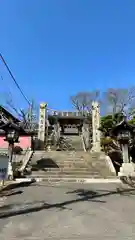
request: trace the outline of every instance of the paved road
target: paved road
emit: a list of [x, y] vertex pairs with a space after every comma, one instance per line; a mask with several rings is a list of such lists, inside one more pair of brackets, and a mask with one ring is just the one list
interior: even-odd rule
[[43, 184], [33, 185], [30, 186], [20, 187], [13, 190], [14, 195], [10, 195], [5, 199], [0, 198], [0, 240], [45, 240], [49, 239], [58, 240], [74, 239], [85, 240], [105, 240], [103, 239], [109, 240], [113, 239], [118, 240], [128, 239], [129, 240], [135, 238], [135, 191], [123, 190], [120, 192], [118, 188], [122, 187], [118, 184], [86, 184], [88, 185], [80, 184], [67, 184], [51, 186]]

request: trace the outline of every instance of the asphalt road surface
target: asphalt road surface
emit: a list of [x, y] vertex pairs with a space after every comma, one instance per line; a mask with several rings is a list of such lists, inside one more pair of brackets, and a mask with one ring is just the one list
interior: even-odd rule
[[118, 240], [131, 239], [135, 239], [135, 190], [124, 188], [119, 184], [57, 184], [53, 186], [41, 183], [39, 184], [28, 185], [18, 187], [1, 194], [0, 199], [0, 240], [46, 240], [50, 239], [57, 240], [91, 240], [109, 240], [113, 239]]

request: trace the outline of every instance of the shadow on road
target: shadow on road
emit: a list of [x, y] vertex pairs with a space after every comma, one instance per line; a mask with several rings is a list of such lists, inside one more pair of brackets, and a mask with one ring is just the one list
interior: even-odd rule
[[27, 187], [28, 187], [32, 185], [34, 183], [35, 183], [34, 179], [33, 181], [27, 182], [23, 182], [10, 184], [2, 189], [1, 188], [0, 194], [9, 190], [13, 190], [14, 189], [24, 187], [22, 188]]
[[19, 191], [6, 191], [0, 192], [0, 197], [7, 197], [21, 194], [24, 192], [21, 190], [17, 190]]
[[78, 189], [71, 191], [67, 192], [67, 194], [75, 194], [73, 193], [78, 194], [76, 195], [83, 197], [81, 196], [88, 198], [90, 197], [92, 199], [99, 197], [101, 197], [113, 195], [119, 194], [122, 195], [135, 195], [135, 188], [125, 189], [116, 188], [116, 190], [112, 191], [106, 190], [102, 190], [102, 189], [94, 191], [82, 189]]
[[[0, 215], [0, 219], [7, 218], [15, 216], [20, 215], [31, 213], [38, 212], [42, 210], [48, 209], [57, 208], [60, 210], [73, 210], [71, 209], [67, 209], [68, 205], [82, 202], [87, 201], [98, 202], [102, 203], [106, 203], [106, 201], [102, 201], [97, 199], [97, 198], [101, 198], [107, 196], [122, 194], [135, 194], [135, 189], [125, 189], [123, 190], [117, 189], [114, 191], [106, 191], [105, 189], [103, 193], [103, 190], [93, 191], [89, 191], [82, 189], [78, 189], [71, 192], [67, 192], [67, 194], [71, 194], [73, 193], [78, 194], [76, 195], [80, 197], [79, 198], [62, 202], [60, 203], [50, 204], [43, 202], [36, 202], [37, 206], [31, 207], [36, 203], [34, 202], [27, 204], [28, 205], [24, 210], [24, 208], [23, 204], [20, 206], [20, 209], [16, 210], [13, 209], [15, 205], [16, 204], [10, 205], [10, 209], [12, 210], [9, 210], [9, 207], [4, 206], [1, 208], [0, 207], [1, 212]], [[23, 209], [21, 209], [21, 207], [23, 207]], [[3, 208], [3, 211], [2, 209]]]

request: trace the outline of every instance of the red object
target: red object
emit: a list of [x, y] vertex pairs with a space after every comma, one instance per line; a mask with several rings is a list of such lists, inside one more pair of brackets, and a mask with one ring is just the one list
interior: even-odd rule
[[[22, 136], [20, 137], [19, 138], [19, 142], [14, 144], [14, 146], [20, 146], [23, 150], [28, 148], [31, 147], [31, 137], [29, 136], [23, 136], [25, 137]], [[8, 149], [8, 142], [4, 140], [5, 138], [5, 136], [0, 136], [0, 149]]]

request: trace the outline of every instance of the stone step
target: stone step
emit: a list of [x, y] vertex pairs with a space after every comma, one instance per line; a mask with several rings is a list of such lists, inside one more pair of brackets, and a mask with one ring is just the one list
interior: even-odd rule
[[[80, 159], [81, 158], [82, 159], [87, 157], [82, 154], [75, 155], [71, 154], [72, 155], [62, 154], [57, 154], [57, 152], [54, 154], [40, 155], [33, 155], [33, 158], [53, 158], [51, 159], [55, 158], [64, 159], [62, 158], [70, 159], [75, 158]], [[91, 156], [90, 155], [86, 156], [90, 158]]]
[[70, 160], [66, 160], [60, 161], [56, 159], [54, 160], [49, 159], [51, 160], [34, 160], [36, 161], [32, 160], [31, 159], [31, 163], [32, 163], [36, 164], [35, 163], [39, 164], [43, 163], [41, 164], [55, 164], [53, 163], [61, 164], [65, 164], [68, 163], [66, 164], [77, 163], [81, 163], [79, 164], [84, 163], [88, 162], [87, 161], [83, 160], [76, 160], [72, 159], [72, 161]]
[[[80, 160], [87, 159], [86, 157], [80, 156], [59, 156], [55, 155], [57, 156], [49, 156], [45, 157], [47, 156], [41, 157], [33, 156], [32, 158], [33, 160], [37, 160], [44, 159], [44, 160], [49, 159], [53, 159], [51, 160], [55, 159], [56, 160], [57, 159], [61, 161], [66, 160], [72, 161], [73, 159]], [[89, 157], [88, 159], [89, 159], [93, 159]]]
[[[61, 160], [57, 159], [44, 159], [36, 160], [38, 159], [33, 160], [33, 159], [30, 161], [35, 163], [35, 162], [39, 163], [38, 162], [50, 163], [53, 162], [51, 163], [56, 162], [60, 164], [65, 163], [79, 162], [78, 163], [88, 162], [86, 160], [82, 159], [74, 159], [74, 158], [70, 160], [66, 159]], [[90, 160], [89, 162], [91, 162]]]
[[52, 165], [57, 164], [57, 165], [70, 164], [74, 163], [83, 164], [87, 163], [87, 162], [83, 160], [82, 162], [82, 160], [78, 161], [80, 160], [76, 161], [75, 160], [69, 161], [68, 160], [62, 161], [53, 160], [51, 161], [43, 161], [41, 164], [41, 162], [37, 160], [38, 161], [33, 161], [32, 159], [31, 164], [37, 164], [50, 165], [48, 164]]
[[60, 164], [66, 163], [70, 163], [75, 162], [79, 163], [92, 162], [91, 158], [90, 160], [84, 159], [79, 158], [79, 159], [74, 158], [70, 159], [64, 158], [63, 159], [55, 158], [41, 159], [36, 159], [38, 158], [34, 159], [32, 157], [31, 162], [34, 163], [38, 163], [42, 162], [43, 163], [54, 163], [52, 162]]
[[[57, 151], [53, 152], [49, 152], [42, 154], [34, 154], [34, 156], [40, 157], [38, 156], [45, 157], [49, 157], [50, 156], [55, 157], [56, 155], [60, 157], [66, 156], [69, 157], [73, 157], [71, 156], [77, 157], [84, 156], [88, 156], [88, 153], [82, 152], [84, 153], [80, 152], [73, 153], [69, 152], [71, 153], [67, 152], [69, 153], [65, 152], [62, 152]], [[89, 155], [90, 157], [90, 154]]]
[[[54, 164], [47, 164], [42, 166], [34, 164], [29, 165], [34, 169], [40, 169], [53, 168], [57, 169], [66, 168], [84, 168], [86, 166], [87, 168], [87, 164], [83, 164], [85, 163], [81, 164], [74, 163], [68, 164], [70, 163], [66, 164], [57, 164], [57, 162], [55, 167]], [[90, 169], [89, 165], [88, 168], [89, 169]]]
[[87, 161], [81, 160], [79, 161], [78, 159], [77, 161], [73, 159], [72, 161], [64, 160], [66, 161], [57, 161], [59, 160], [52, 161], [58, 164], [65, 164], [68, 163], [66, 164], [77, 163], [85, 163]]
[[88, 175], [84, 174], [86, 175], [82, 174], [76, 175], [71, 174], [69, 175], [63, 174], [59, 175], [61, 174], [55, 175], [50, 175], [52, 174], [48, 175], [39, 174], [41, 175], [39, 175], [34, 174], [30, 175], [30, 178], [49, 178], [47, 179], [51, 178], [55, 179], [60, 178], [70, 178], [74, 179], [79, 178], [91, 178], [102, 177], [100, 178], [104, 177], [99, 174], [86, 174]]
[[85, 172], [91, 172], [96, 171], [94, 169], [84, 168], [79, 169], [81, 168], [66, 168], [68, 167], [64, 168], [65, 167], [61, 168], [44, 168], [43, 170], [39, 170], [40, 173], [40, 171], [45, 172], [61, 172], [59, 171], [63, 172], [63, 171], [67, 172], [71, 171], [70, 172], [74, 171], [78, 172], [76, 171], [80, 172], [78, 171]]
[[[42, 181], [46, 183], [53, 183], [51, 184], [55, 183], [53, 184], [61, 182], [66, 183], [70, 183], [68, 182], [73, 183], [85, 183], [85, 180], [90, 179], [88, 178], [84, 179], [86, 178], [76, 178], [78, 179], [74, 178], [63, 178], [65, 177], [57, 178], [47, 178], [43, 177], [45, 178], [39, 177], [39, 178], [36, 177], [31, 177], [32, 180], [33, 178], [37, 179], [35, 180], [39, 179], [39, 181]], [[91, 177], [89, 178], [96, 179], [100, 179], [100, 177], [98, 176], [93, 178]], [[28, 178], [30, 179], [30, 178], [29, 176]]]
[[[90, 159], [91, 160], [81, 159], [76, 159], [72, 158], [71, 160], [69, 159], [65, 159], [67, 158], [62, 159], [52, 158], [54, 159], [50, 158], [51, 159], [47, 158], [49, 159], [31, 159], [31, 162], [34, 163], [41, 163], [41, 162], [46, 164], [47, 163], [56, 163], [61, 164], [66, 163], [70, 163], [74, 162], [79, 163], [83, 163], [88, 162], [89, 163], [94, 162]], [[96, 166], [98, 164], [97, 162]]]
[[[52, 156], [38, 158], [34, 156], [33, 155], [32, 160], [36, 161], [35, 160], [37, 161], [43, 159], [44, 161], [49, 159], [53, 160], [57, 161], [56, 160], [61, 162], [66, 161], [74, 161], [72, 160], [77, 161], [84, 161], [84, 159], [87, 159], [82, 156], [76, 157], [78, 156], [73, 157], [75, 156], [68, 157], [70, 156], [62, 156], [64, 157], [59, 156], [51, 157]], [[90, 157], [89, 159], [91, 159]]]
[[89, 176], [88, 178], [84, 177], [79, 177], [81, 176], [77, 177], [68, 177], [68, 178], [64, 176], [58, 177], [48, 177], [50, 178], [43, 176], [44, 177], [40, 176], [29, 176], [26, 178], [30, 179], [34, 179], [32, 178], [39, 179], [39, 181], [50, 182], [55, 182], [53, 183], [60, 182], [78, 182], [82, 183], [84, 182], [85, 184], [85, 180], [90, 179], [95, 180], [93, 179], [98, 179], [102, 181], [102, 179], [104, 179], [109, 180], [107, 179], [113, 180], [117, 180], [119, 179], [115, 176], [116, 177], [108, 176], [106, 177], [98, 175], [96, 176]]
[[92, 155], [83, 151], [78, 151], [80, 152], [76, 151], [77, 152], [73, 151], [75, 152], [71, 151], [57, 151], [43, 152], [39, 152], [41, 151], [34, 153], [34, 156], [42, 156], [43, 157], [48, 156], [46, 157], [51, 156], [57, 156], [55, 155], [64, 156], [80, 156], [83, 155], [81, 156]]
[[49, 166], [52, 167], [56, 168], [54, 167], [59, 167], [74, 166], [78, 166], [76, 165], [84, 167], [86, 166], [92, 166], [92, 164], [90, 165], [91, 164], [88, 165], [87, 162], [73, 162], [75, 161], [69, 162], [62, 162], [60, 163], [56, 161], [49, 163], [39, 163], [33, 162], [29, 163], [33, 166], [35, 166], [39, 167], [37, 166], [41, 167], [40, 166], [44, 168], [49, 168]]
[[81, 169], [79, 170], [73, 169], [71, 170], [66, 171], [64, 170], [50, 171], [38, 170], [40, 171], [32, 171], [32, 174], [37, 174], [35, 175], [40, 174], [48, 174], [46, 175], [50, 174], [48, 175], [53, 174], [51, 175], [60, 174], [69, 174], [67, 175], [72, 174], [87, 174], [85, 175], [90, 174], [97, 174], [101, 173], [97, 171], [92, 170], [94, 171], [91, 170], [83, 171]]

